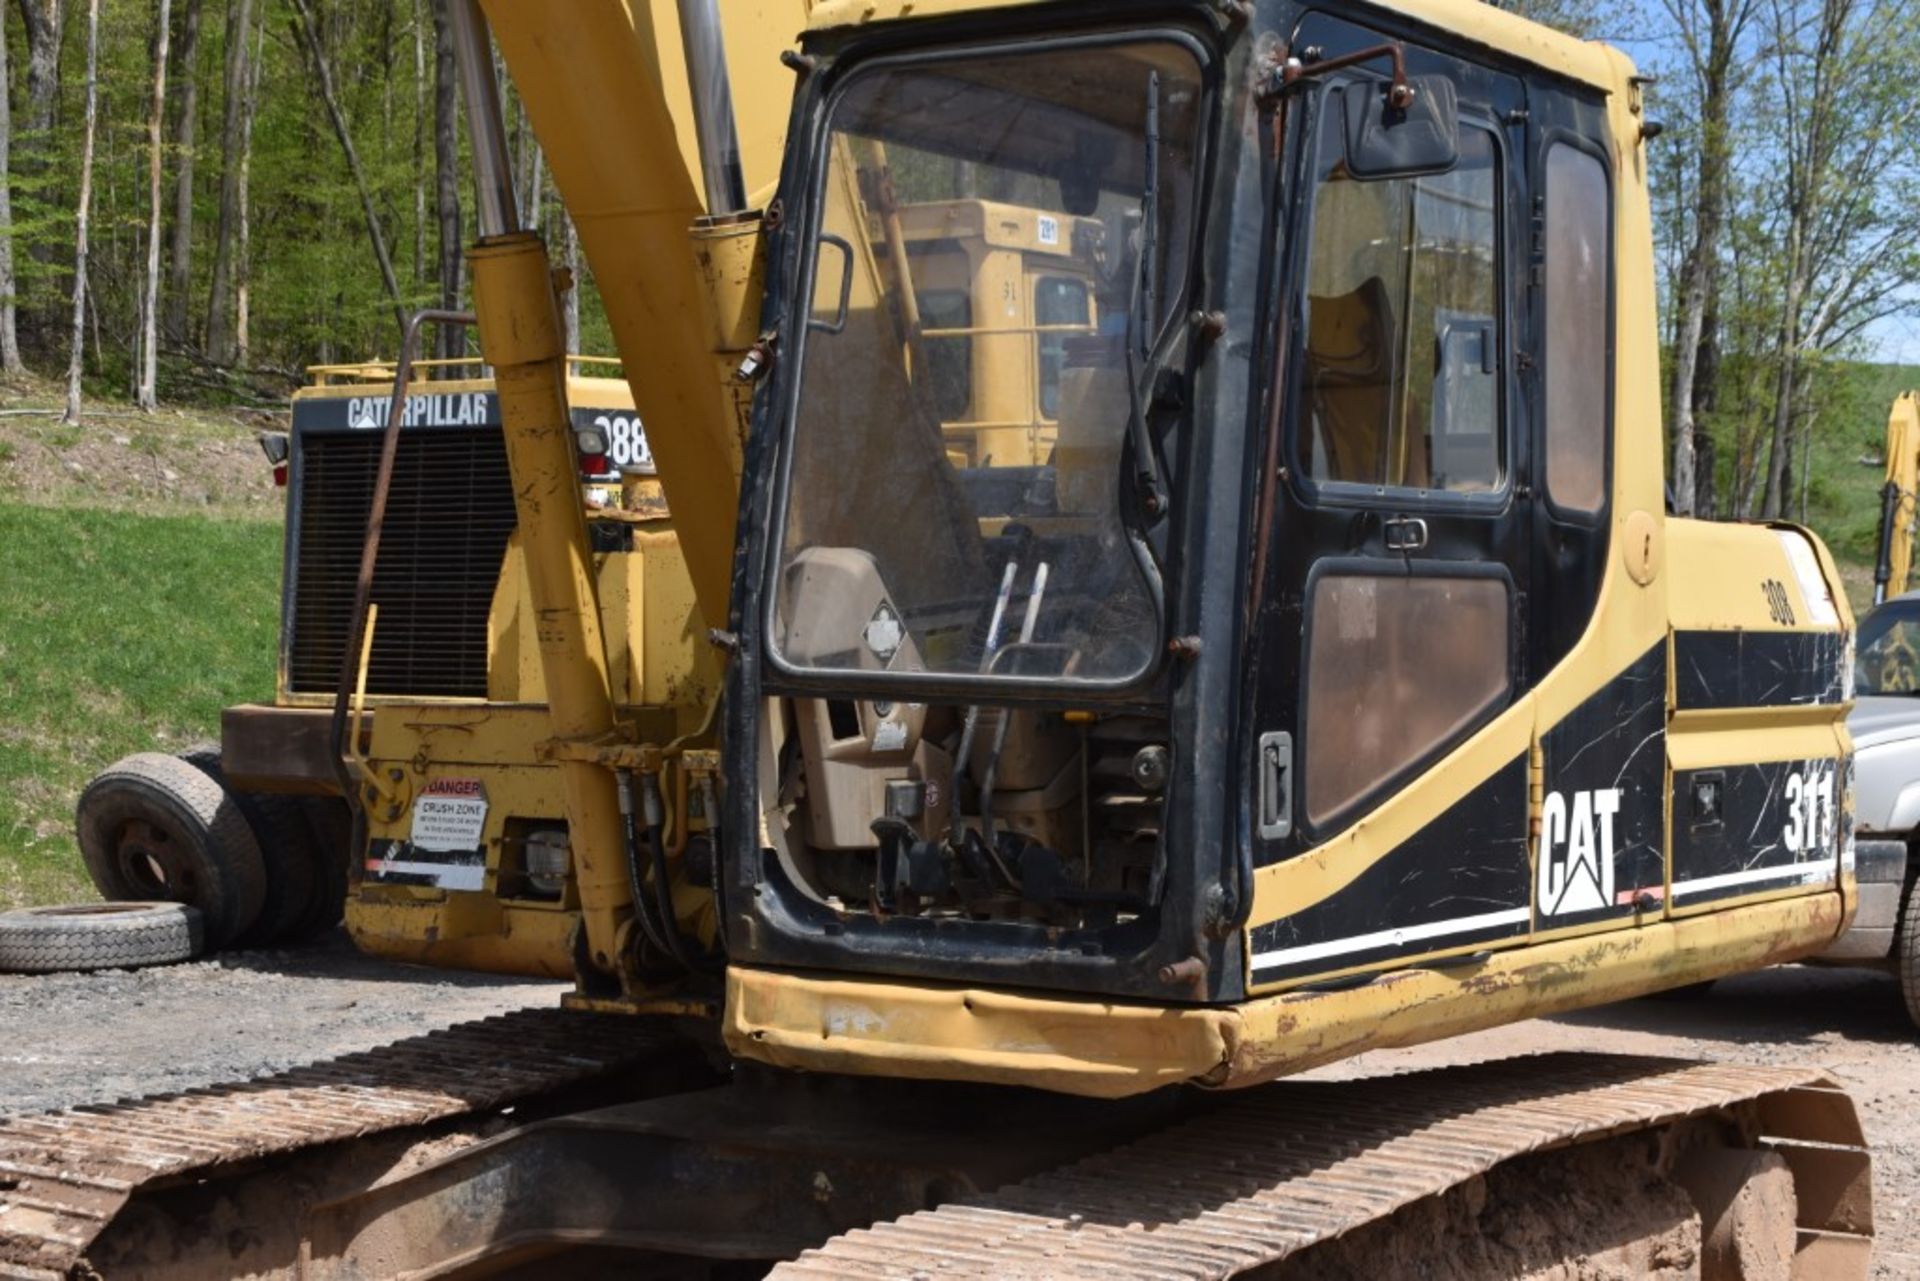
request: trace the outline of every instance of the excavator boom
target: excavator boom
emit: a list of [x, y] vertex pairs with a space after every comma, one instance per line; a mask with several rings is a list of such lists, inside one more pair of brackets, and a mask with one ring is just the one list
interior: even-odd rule
[[[486, 20], [540, 141], [557, 190], [574, 221], [618, 348], [638, 357], [629, 374], [704, 617], [718, 625], [726, 618], [748, 393], [730, 378], [742, 352], [722, 345], [706, 269], [740, 268], [740, 259], [724, 256], [724, 234], [712, 231], [697, 249], [689, 244], [690, 229], [710, 213], [678, 5], [671, 0], [578, 0], [558, 22], [548, 6], [487, 0]], [[781, 160], [792, 82], [778, 61], [806, 20], [806, 0], [733, 0], [715, 7], [734, 84], [741, 189], [749, 200], [769, 200]]]

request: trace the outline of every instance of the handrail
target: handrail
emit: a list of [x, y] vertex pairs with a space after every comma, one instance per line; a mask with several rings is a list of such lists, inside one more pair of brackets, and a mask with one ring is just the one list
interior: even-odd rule
[[[360, 673], [360, 652], [367, 643], [367, 625], [373, 582], [406, 401], [421, 329], [428, 323], [475, 325], [478, 319], [470, 313], [430, 309], [417, 312], [409, 318], [395, 372], [395, 383], [382, 443], [378, 471], [368, 513], [360, 567], [336, 691], [330, 731], [330, 757], [349, 807], [360, 821], [360, 831], [368, 819], [362, 792], [363, 782], [347, 761], [348, 708]], [[357, 757], [360, 728], [357, 717], [353, 729]]]
[[[315, 387], [337, 386], [357, 382], [384, 381], [393, 374], [399, 362], [385, 359], [371, 359], [362, 361], [308, 365], [305, 369]], [[476, 381], [487, 378], [485, 362], [477, 357], [462, 357], [418, 359], [411, 361], [413, 370], [433, 372], [457, 368], [474, 370]], [[571, 354], [566, 357], [570, 377], [600, 376], [578, 372], [585, 366], [604, 366], [622, 369], [623, 358], [594, 355]]]

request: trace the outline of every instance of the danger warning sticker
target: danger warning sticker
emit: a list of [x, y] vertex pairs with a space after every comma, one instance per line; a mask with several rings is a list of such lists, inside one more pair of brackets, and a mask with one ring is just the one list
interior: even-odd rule
[[410, 843], [417, 850], [435, 852], [473, 851], [479, 849], [483, 843], [488, 804], [483, 783], [475, 779], [437, 778], [430, 781], [414, 802]]

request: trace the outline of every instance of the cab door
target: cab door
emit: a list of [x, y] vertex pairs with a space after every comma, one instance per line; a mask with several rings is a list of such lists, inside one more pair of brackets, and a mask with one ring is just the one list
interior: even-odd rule
[[[1524, 624], [1531, 567], [1528, 404], [1521, 368], [1529, 216], [1526, 95], [1520, 81], [1416, 42], [1316, 12], [1303, 19], [1290, 44], [1309, 65], [1397, 42], [1412, 77], [1444, 77], [1458, 98], [1458, 157], [1444, 172], [1362, 178], [1349, 163], [1348, 140], [1359, 101], [1384, 97], [1391, 62], [1382, 56], [1294, 87], [1279, 196], [1290, 212], [1274, 224], [1283, 246], [1274, 317], [1282, 464], [1264, 482], [1268, 536], [1256, 555], [1249, 724], [1248, 828], [1256, 868], [1294, 859], [1379, 817], [1408, 783], [1510, 705], [1526, 685]], [[1344, 854], [1346, 874], [1300, 894], [1286, 917], [1255, 926], [1251, 983], [1258, 986], [1525, 934], [1530, 926], [1525, 747], [1497, 763], [1445, 812], [1413, 816], [1405, 838]]]

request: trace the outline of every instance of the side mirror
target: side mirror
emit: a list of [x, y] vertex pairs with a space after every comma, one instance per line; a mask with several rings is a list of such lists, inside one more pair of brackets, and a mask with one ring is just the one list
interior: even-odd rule
[[1342, 95], [1344, 100], [1347, 169], [1355, 178], [1365, 180], [1439, 173], [1453, 168], [1458, 156], [1458, 104], [1454, 83], [1445, 76], [1418, 76], [1386, 86], [1370, 82], [1349, 84]]

